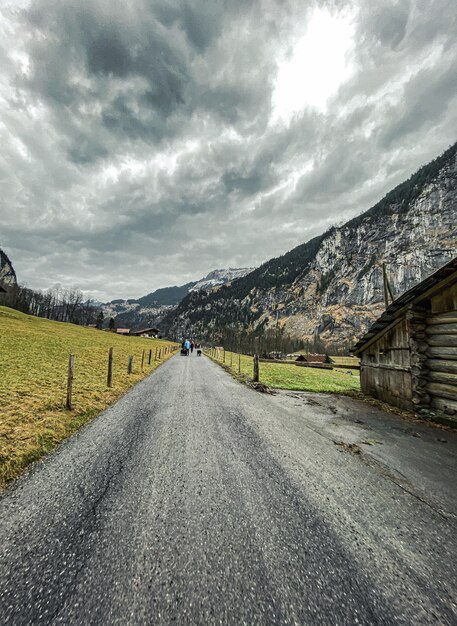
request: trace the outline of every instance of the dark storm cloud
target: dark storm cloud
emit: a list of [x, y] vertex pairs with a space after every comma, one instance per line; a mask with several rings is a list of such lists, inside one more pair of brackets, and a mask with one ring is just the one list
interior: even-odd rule
[[395, 113], [381, 131], [379, 137], [379, 142], [383, 148], [389, 148], [392, 144], [401, 142], [406, 134], [417, 133], [420, 129], [433, 127], [435, 120], [441, 120], [453, 100], [455, 103], [457, 79], [457, 62], [450, 63], [420, 71], [405, 87], [401, 104], [396, 108]]
[[[283, 252], [366, 208], [455, 139], [457, 64], [456, 14], [453, 0], [394, 0], [305, 3], [291, 0], [236, 1], [158, 0], [53, 2], [49, 0], [24, 1], [22, 8], [12, 1], [5, 7], [0, 54], [1, 153], [0, 158], [0, 247], [6, 247], [21, 278], [37, 288], [58, 282], [75, 284], [100, 297], [139, 296], [156, 287], [189, 281], [216, 267], [254, 265]], [[291, 56], [296, 41], [303, 36], [316, 6], [337, 16], [352, 14], [355, 40], [347, 56], [353, 70], [321, 109], [306, 104], [284, 119], [276, 116], [274, 95], [279, 65]], [[317, 57], [303, 60], [303, 64], [320, 62]]]
[[396, 3], [386, 2], [381, 0], [368, 10], [359, 24], [359, 30], [363, 39], [367, 44], [369, 40], [382, 46], [393, 49], [397, 48], [403, 40], [405, 36], [412, 3], [408, 0], [402, 0]]
[[[251, 84], [247, 85], [234, 73], [215, 83], [207, 82], [212, 72], [210, 67], [207, 76], [199, 74], [193, 62], [218, 35], [230, 16], [220, 3], [184, 2], [180, 7], [174, 3], [152, 3], [140, 0], [130, 3], [83, 0], [75, 5], [39, 0], [24, 15], [29, 33], [29, 47], [32, 64], [28, 87], [45, 99], [54, 111], [61, 133], [67, 136], [70, 143], [67, 154], [79, 164], [94, 161], [116, 148], [116, 140], [143, 140], [155, 143], [182, 133], [183, 123], [200, 107], [223, 118], [228, 123], [234, 123], [242, 114], [242, 108], [257, 106], [260, 100]], [[62, 105], [71, 112], [71, 120], [61, 118]], [[254, 80], [265, 82], [257, 67], [252, 73]], [[235, 2], [231, 10], [238, 10]], [[209, 58], [204, 65], [212, 65]], [[242, 55], [249, 53], [247, 46]]]
[[[35, 3], [25, 15], [30, 31], [29, 47], [32, 63], [28, 86], [48, 103], [62, 134], [69, 140], [68, 155], [79, 163], [98, 159], [116, 148], [116, 140], [143, 139], [157, 141], [176, 132], [177, 127], [170, 120], [180, 108], [192, 109], [186, 98], [186, 90], [190, 80], [189, 58], [193, 53], [186, 44], [184, 35], [166, 30], [144, 3], [101, 3], [83, 1], [75, 5], [53, 3], [43, 0]], [[70, 113], [71, 119], [62, 118], [62, 106]]]

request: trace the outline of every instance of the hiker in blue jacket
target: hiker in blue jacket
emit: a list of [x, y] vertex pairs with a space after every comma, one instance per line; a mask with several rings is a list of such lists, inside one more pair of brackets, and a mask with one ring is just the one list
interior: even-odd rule
[[189, 351], [191, 347], [191, 344], [189, 340], [187, 338], [184, 343], [184, 347], [187, 351], [187, 354], [189, 354]]

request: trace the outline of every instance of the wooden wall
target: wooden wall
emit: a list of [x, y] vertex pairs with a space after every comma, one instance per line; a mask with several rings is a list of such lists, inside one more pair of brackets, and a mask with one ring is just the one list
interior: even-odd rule
[[426, 407], [457, 416], [457, 273], [453, 282], [447, 285], [427, 300], [423, 300], [418, 304], [413, 303], [400, 319], [374, 342], [363, 350], [361, 357], [361, 383], [362, 391], [388, 403], [411, 410], [420, 407]]
[[402, 318], [389, 330], [363, 351], [361, 363], [361, 383], [362, 391], [379, 399], [402, 408], [411, 409], [412, 403], [411, 364], [409, 338], [409, 326], [406, 318]]
[[431, 299], [431, 314], [426, 318], [427, 352], [426, 370], [425, 375], [427, 379], [427, 390], [430, 396], [430, 407], [452, 415], [457, 414], [457, 282], [442, 291]]

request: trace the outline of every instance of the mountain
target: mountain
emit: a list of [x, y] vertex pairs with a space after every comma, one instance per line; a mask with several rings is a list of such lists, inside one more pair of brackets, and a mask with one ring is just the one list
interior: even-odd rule
[[4, 251], [0, 249], [0, 284], [12, 286], [17, 284], [17, 280], [15, 271], [10, 260]]
[[190, 282], [181, 286], [176, 286], [159, 289], [147, 295], [142, 297], [137, 300], [141, 307], [147, 307], [160, 305], [169, 306], [178, 305], [181, 300], [186, 296], [196, 283], [194, 282]]
[[217, 269], [212, 271], [205, 277], [193, 285], [189, 290], [191, 292], [203, 290], [208, 290], [227, 283], [242, 277], [253, 271], [256, 268], [230, 268], [228, 269]]
[[170, 336], [190, 333], [201, 338], [217, 340], [227, 337], [227, 329], [255, 330], [258, 334], [270, 327], [300, 340], [329, 342], [350, 345], [384, 309], [382, 263], [386, 263], [390, 281], [397, 297], [457, 255], [457, 143], [435, 160], [420, 169], [406, 181], [395, 188], [369, 210], [340, 227], [335, 227], [279, 257], [272, 259], [250, 273], [217, 290], [190, 292], [163, 321]]
[[137, 328], [141, 327], [160, 326], [165, 315], [170, 315], [176, 308], [181, 300], [192, 291], [197, 291], [203, 288], [209, 289], [226, 284], [235, 279], [246, 275], [252, 268], [231, 268], [214, 270], [198, 281], [190, 282], [184, 285], [158, 289], [138, 299], [130, 299], [126, 300], [118, 299], [105, 304], [102, 308], [105, 318], [105, 322], [112, 316], [117, 327]]

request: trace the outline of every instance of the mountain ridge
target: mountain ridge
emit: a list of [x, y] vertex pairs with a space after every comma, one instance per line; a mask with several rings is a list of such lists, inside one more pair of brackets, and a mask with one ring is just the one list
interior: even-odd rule
[[204, 277], [197, 281], [192, 281], [180, 286], [160, 288], [138, 299], [116, 299], [102, 305], [102, 310], [106, 320], [112, 316], [117, 327], [122, 326], [135, 328], [140, 326], [159, 325], [166, 314], [170, 314], [178, 305], [181, 300], [191, 291], [195, 292], [203, 288], [208, 289], [216, 288], [244, 275], [253, 268], [230, 268], [213, 270]]
[[308, 341], [316, 339], [352, 343], [384, 309], [381, 263], [387, 262], [398, 295], [451, 259], [457, 252], [456, 208], [457, 204], [457, 172], [456, 159], [457, 143], [394, 188], [371, 208], [339, 227], [332, 227], [324, 233], [278, 257], [271, 259], [252, 272], [215, 291], [191, 293], [182, 300], [176, 310], [163, 320], [170, 335], [193, 332], [204, 338], [224, 338], [224, 328], [228, 327], [258, 332], [277, 326], [281, 331]]

